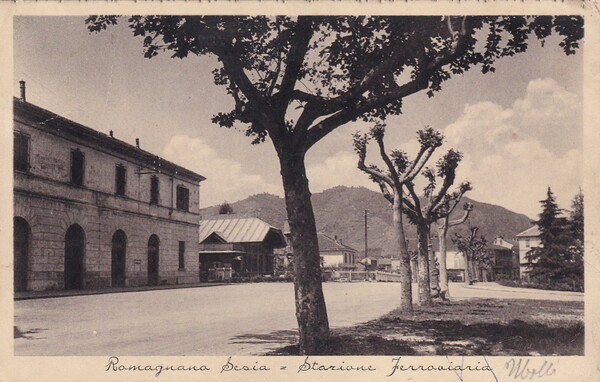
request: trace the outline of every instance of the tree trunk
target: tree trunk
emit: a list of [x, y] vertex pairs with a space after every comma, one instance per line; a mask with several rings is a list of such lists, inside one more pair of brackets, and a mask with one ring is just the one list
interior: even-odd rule
[[432, 297], [438, 297], [440, 288], [439, 287], [439, 270], [436, 264], [436, 259], [432, 244], [431, 235], [431, 229], [429, 224], [428, 227], [428, 243], [427, 247], [428, 249], [429, 269], [430, 285], [430, 290], [432, 294]]
[[411, 264], [410, 255], [406, 241], [405, 233], [403, 227], [403, 219], [401, 210], [402, 202], [402, 197], [401, 192], [394, 192], [393, 213], [393, 220], [394, 232], [400, 253], [401, 304], [400, 307], [401, 311], [413, 312], [412, 299], [412, 287]]
[[428, 228], [427, 224], [417, 224], [418, 244], [418, 256], [417, 260], [418, 264], [418, 291], [419, 305], [431, 305], [432, 303], [429, 275], [428, 236]]
[[293, 246], [294, 268], [295, 278], [294, 278], [296, 314], [299, 330], [299, 341], [300, 353], [308, 355], [323, 354], [327, 352], [327, 346], [330, 334], [326, 307], [322, 287], [320, 259], [316, 227], [304, 162], [304, 153], [299, 153], [288, 150], [278, 150], [285, 196], [285, 200]]
[[446, 245], [447, 227], [443, 226], [438, 226], [439, 253], [439, 258], [438, 260], [439, 264], [440, 292], [444, 297], [449, 297], [448, 277], [447, 272], [447, 252]]
[[471, 284], [470, 271], [470, 263], [469, 258], [467, 252], [463, 253], [464, 259], [464, 280], [466, 285], [470, 285]]
[[478, 269], [473, 259], [471, 259], [470, 263], [471, 271], [472, 281], [479, 281]]
[[411, 265], [411, 279], [412, 283], [418, 283], [418, 275], [419, 271], [418, 262], [418, 255], [413, 258], [412, 256], [410, 261]]

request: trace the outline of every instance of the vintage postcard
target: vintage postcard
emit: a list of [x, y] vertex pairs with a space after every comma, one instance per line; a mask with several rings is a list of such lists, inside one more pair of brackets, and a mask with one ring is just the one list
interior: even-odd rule
[[0, 381], [151, 380], [307, 380], [594, 381], [600, 379], [598, 343], [598, 151], [600, 10], [596, 2], [369, 2], [343, 1], [117, 2], [14, 2], [1, 5], [0, 28], [1, 49], [2, 186], [1, 329]]

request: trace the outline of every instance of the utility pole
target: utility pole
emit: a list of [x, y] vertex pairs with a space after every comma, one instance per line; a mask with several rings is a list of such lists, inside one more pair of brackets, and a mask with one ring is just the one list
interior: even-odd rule
[[368, 256], [368, 240], [367, 227], [368, 225], [367, 220], [367, 216], [368, 210], [365, 209], [364, 212], [364, 236], [365, 240], [364, 249], [365, 256], [364, 254], [365, 260]]
[[368, 259], [367, 261], [368, 253], [368, 247], [367, 220], [367, 214], [368, 210], [364, 209], [364, 233], [365, 243], [364, 252], [365, 252], [364, 256], [365, 276], [365, 281], [369, 281], [368, 266]]

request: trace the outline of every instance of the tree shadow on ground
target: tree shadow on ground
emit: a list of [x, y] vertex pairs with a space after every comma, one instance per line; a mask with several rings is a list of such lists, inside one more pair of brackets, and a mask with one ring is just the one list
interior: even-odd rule
[[271, 349], [276, 349], [280, 347], [298, 342], [298, 332], [295, 330], [279, 330], [264, 334], [249, 334], [239, 335], [231, 338], [230, 343], [235, 344], [264, 345]]
[[32, 335], [48, 330], [47, 329], [37, 328], [31, 329], [27, 331], [23, 332], [16, 326], [14, 326], [14, 339], [22, 338], [30, 340], [33, 339], [42, 339], [46, 337], [38, 337]]
[[[583, 355], [584, 345], [583, 302], [564, 302], [529, 300], [486, 300], [482, 299], [446, 302], [427, 307], [415, 307], [414, 313], [407, 313], [396, 310], [378, 319], [352, 327], [333, 329], [330, 342], [319, 353], [326, 355]], [[288, 345], [269, 354], [273, 355], [299, 355], [297, 345]]]

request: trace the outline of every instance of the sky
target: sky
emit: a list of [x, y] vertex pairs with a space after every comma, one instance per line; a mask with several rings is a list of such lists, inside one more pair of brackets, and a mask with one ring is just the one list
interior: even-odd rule
[[[242, 129], [222, 129], [211, 122], [211, 117], [221, 111], [231, 110], [232, 102], [224, 88], [214, 85], [211, 72], [218, 62], [212, 57], [189, 57], [182, 60], [160, 55], [150, 60], [143, 57], [142, 44], [123, 23], [98, 34], [88, 33], [82, 17], [15, 17], [14, 22], [14, 96], [19, 94], [18, 80], [27, 81], [27, 101], [107, 134], [113, 129], [115, 137], [133, 144], [138, 137], [142, 148], [188, 168], [208, 178], [201, 185], [201, 207], [240, 200], [250, 195], [265, 192], [283, 196], [277, 158], [271, 142], [252, 146]], [[386, 134], [386, 147], [404, 149], [410, 155], [417, 151], [416, 131], [430, 125], [444, 134], [446, 143], [437, 151], [440, 155], [452, 147], [465, 154], [457, 173], [457, 183], [468, 179], [475, 188], [467, 195], [477, 201], [496, 204], [535, 219], [540, 212], [539, 201], [545, 198], [547, 187], [552, 188], [560, 207], [568, 209], [583, 180], [582, 118], [583, 58], [581, 53], [566, 57], [555, 40], [550, 39], [543, 48], [535, 40], [527, 53], [498, 61], [496, 73], [484, 75], [476, 69], [443, 83], [443, 90], [430, 99], [423, 92], [405, 98], [402, 115], [388, 119]], [[352, 148], [352, 133], [369, 128], [363, 123], [352, 123], [339, 128], [320, 142], [307, 153], [306, 163], [310, 189], [314, 193], [339, 185], [367, 187], [375, 191], [379, 190], [356, 166], [357, 159]], [[368, 155], [368, 161], [377, 162], [376, 155]]]

